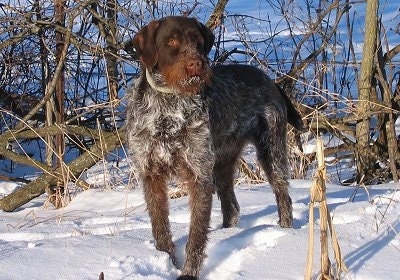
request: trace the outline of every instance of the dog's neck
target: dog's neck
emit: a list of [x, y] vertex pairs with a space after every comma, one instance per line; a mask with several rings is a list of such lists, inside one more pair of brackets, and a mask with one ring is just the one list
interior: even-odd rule
[[160, 83], [154, 79], [154, 75], [155, 75], [152, 71], [147, 68], [146, 69], [146, 79], [151, 88], [159, 92], [168, 94], [172, 94], [177, 93], [173, 88], [165, 85], [160, 85]]

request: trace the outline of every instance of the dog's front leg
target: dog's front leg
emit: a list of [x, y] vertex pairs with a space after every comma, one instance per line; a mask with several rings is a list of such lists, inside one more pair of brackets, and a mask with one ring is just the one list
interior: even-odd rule
[[182, 276], [179, 277], [178, 280], [198, 279], [199, 273], [204, 259], [210, 220], [212, 201], [212, 195], [214, 191], [212, 184], [209, 182], [205, 183], [195, 182], [189, 186], [191, 214], [191, 220], [188, 241], [186, 245], [186, 259], [182, 271]]
[[145, 199], [146, 201], [152, 226], [152, 233], [156, 243], [156, 248], [161, 251], [167, 252], [170, 256], [173, 263], [176, 267], [175, 246], [172, 240], [172, 235], [170, 230], [169, 217], [168, 219], [169, 211], [167, 190], [166, 179], [161, 176], [151, 176], [149, 175], [144, 178], [143, 186]]

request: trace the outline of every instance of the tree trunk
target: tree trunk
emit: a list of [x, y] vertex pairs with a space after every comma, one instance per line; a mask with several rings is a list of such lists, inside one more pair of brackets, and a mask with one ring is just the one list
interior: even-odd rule
[[[65, 70], [64, 63], [62, 56], [63, 51], [65, 42], [65, 38], [64, 34], [56, 30], [56, 49], [55, 53], [56, 57], [56, 64], [62, 63], [62, 68], [58, 79], [56, 84], [55, 93], [55, 120], [58, 125], [64, 124], [64, 113], [65, 79]], [[64, 160], [64, 154], [65, 146], [64, 135], [61, 133], [56, 135], [55, 142], [56, 152], [56, 159], [55, 164], [56, 168], [60, 168], [63, 164]], [[65, 0], [55, 0], [55, 17], [56, 23], [60, 26], [65, 26]]]
[[[388, 160], [388, 164], [393, 177], [393, 181], [398, 182], [399, 178], [397, 168], [397, 164], [399, 160], [400, 155], [399, 150], [397, 143], [397, 139], [395, 127], [395, 123], [397, 118], [393, 112], [388, 112], [390, 113], [380, 115], [379, 130], [379, 136], [377, 140], [376, 140], [378, 149], [384, 151], [379, 151], [379, 154], [387, 155]], [[382, 48], [382, 44], [379, 35], [378, 39], [377, 64], [377, 78], [379, 82], [380, 90], [382, 93], [383, 105], [387, 108], [397, 110], [393, 101], [393, 97], [391, 91], [391, 83], [387, 75], [385, 67], [386, 65], [384, 57]]]
[[107, 47], [109, 53], [107, 53], [105, 57], [106, 59], [107, 69], [109, 100], [111, 102], [118, 99], [118, 81], [117, 58], [117, 49], [115, 48], [116, 44], [117, 28], [117, 15], [116, 11], [117, 7], [117, 0], [107, 0], [107, 25], [108, 31], [105, 38]]
[[219, 26], [221, 25], [223, 16], [224, 14], [225, 8], [229, 0], [219, 0], [215, 6], [213, 13], [210, 16], [206, 24], [206, 26], [212, 30], [214, 30]]
[[371, 88], [373, 87], [372, 82], [374, 71], [374, 58], [376, 50], [377, 36], [377, 24], [378, 20], [377, 16], [378, 8], [378, 0], [368, 0], [367, 3], [365, 35], [363, 49], [363, 56], [361, 66], [361, 72], [358, 86], [359, 90], [357, 113], [363, 119], [356, 124], [357, 158], [357, 181], [360, 182], [365, 175], [373, 168], [374, 161], [370, 156], [371, 149], [370, 144], [370, 120], [366, 117], [362, 117], [371, 109], [371, 100], [376, 99], [371, 93], [376, 92]]

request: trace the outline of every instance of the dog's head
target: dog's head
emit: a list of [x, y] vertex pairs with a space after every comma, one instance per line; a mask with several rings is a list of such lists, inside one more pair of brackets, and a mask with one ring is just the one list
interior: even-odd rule
[[210, 29], [195, 19], [191, 18], [176, 16], [172, 16], [152, 21], [147, 25], [140, 29], [133, 39], [129, 44], [134, 47], [140, 61], [149, 73], [158, 73], [167, 87], [171, 88], [176, 92], [187, 94], [197, 94], [205, 84], [209, 84], [211, 77], [211, 71], [208, 64], [208, 60], [207, 56], [213, 46], [214, 40], [214, 36]]

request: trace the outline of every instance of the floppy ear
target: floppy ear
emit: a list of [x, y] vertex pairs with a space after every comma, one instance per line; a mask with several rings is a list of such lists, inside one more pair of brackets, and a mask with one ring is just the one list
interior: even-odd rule
[[133, 38], [132, 43], [135, 48], [138, 57], [141, 63], [147, 68], [153, 68], [156, 64], [158, 59], [158, 55], [157, 50], [155, 44], [155, 37], [156, 31], [159, 25], [159, 21], [154, 20], [147, 25], [141, 28], [138, 32]]
[[206, 54], [208, 54], [212, 48], [214, 43], [215, 37], [211, 30], [203, 24], [199, 22], [198, 23], [199, 27], [204, 39], [204, 50]]

